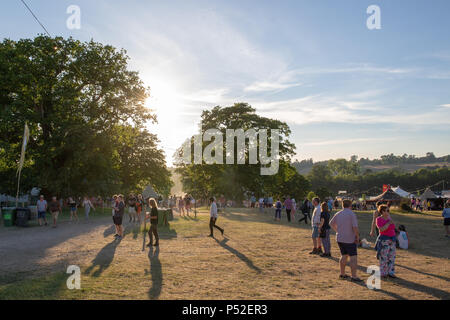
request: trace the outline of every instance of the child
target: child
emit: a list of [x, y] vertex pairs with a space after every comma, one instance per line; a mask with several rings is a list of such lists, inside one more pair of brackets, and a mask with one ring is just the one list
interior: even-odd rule
[[275, 206], [276, 207], [275, 214], [275, 219], [273, 220], [277, 221], [276, 220], [280, 221], [281, 219], [282, 204], [280, 200], [278, 198]]
[[399, 234], [398, 232], [397, 239], [399, 248], [406, 250], [408, 249], [409, 245], [409, 239], [408, 234], [404, 225], [400, 225], [398, 228]]

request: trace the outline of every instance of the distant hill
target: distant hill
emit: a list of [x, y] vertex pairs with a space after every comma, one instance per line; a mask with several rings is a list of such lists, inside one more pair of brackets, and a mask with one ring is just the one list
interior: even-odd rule
[[[371, 160], [367, 158], [362, 158], [358, 160], [358, 156], [353, 156], [350, 160], [358, 163], [362, 173], [369, 171], [376, 172], [394, 169], [397, 169], [404, 172], [413, 172], [423, 168], [434, 169], [442, 167], [450, 167], [450, 155], [439, 157], [435, 157], [433, 153], [429, 152], [426, 157], [417, 157], [413, 155], [408, 155], [396, 156], [392, 154], [383, 156], [379, 159], [375, 159]], [[327, 165], [329, 160], [324, 161], [314, 162], [312, 158], [307, 160], [297, 161], [293, 163], [293, 166], [297, 168], [298, 172], [303, 175], [307, 175], [315, 164]]]

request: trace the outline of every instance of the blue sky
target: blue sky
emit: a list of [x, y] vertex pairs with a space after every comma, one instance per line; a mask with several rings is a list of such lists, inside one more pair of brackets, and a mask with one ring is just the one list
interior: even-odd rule
[[[153, 91], [147, 105], [158, 113], [159, 123], [151, 128], [160, 138], [169, 162], [175, 149], [196, 130], [201, 111], [216, 105], [230, 106], [235, 102], [248, 102], [262, 115], [286, 121], [292, 128], [292, 140], [297, 146], [297, 159], [313, 158], [319, 160], [356, 155], [373, 158], [386, 153], [423, 155], [430, 151], [438, 155], [450, 154], [450, 21], [448, 17], [450, 2], [446, 0], [422, 1], [384, 1], [378, 0], [316, 1], [137, 1], [25, 0], [53, 35], [71, 36], [83, 40], [94, 40], [126, 49], [131, 59], [130, 68], [139, 71], [143, 80]], [[11, 0], [0, 3], [0, 37], [15, 39], [32, 37], [43, 31], [19, 0]], [[366, 8], [373, 3], [381, 8], [381, 30], [368, 30]], [[69, 30], [66, 26], [68, 5], [78, 5], [81, 9], [81, 30]]]

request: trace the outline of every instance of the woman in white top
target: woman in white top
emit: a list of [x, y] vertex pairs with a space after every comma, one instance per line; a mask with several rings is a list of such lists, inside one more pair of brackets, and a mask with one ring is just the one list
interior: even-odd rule
[[218, 216], [218, 211], [216, 202], [214, 198], [211, 198], [210, 200], [211, 204], [210, 211], [210, 237], [214, 237], [213, 232], [213, 228], [215, 228], [219, 230], [222, 234], [223, 236], [224, 232], [224, 229], [219, 227], [215, 224], [217, 220]]
[[85, 210], [85, 219], [87, 220], [89, 219], [89, 215], [91, 208], [94, 210], [95, 210], [95, 208], [90, 200], [89, 200], [87, 196], [84, 197], [83, 206]]

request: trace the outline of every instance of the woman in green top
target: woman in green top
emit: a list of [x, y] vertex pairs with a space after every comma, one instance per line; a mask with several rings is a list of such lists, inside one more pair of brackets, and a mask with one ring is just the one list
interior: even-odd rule
[[155, 237], [155, 242], [154, 246], [156, 247], [159, 246], [159, 237], [157, 229], [158, 223], [158, 210], [156, 200], [150, 197], [149, 201], [149, 205], [151, 208], [150, 217], [149, 215], [151, 225], [150, 226], [149, 235], [150, 241], [147, 245], [147, 247], [153, 246], [153, 234]]

